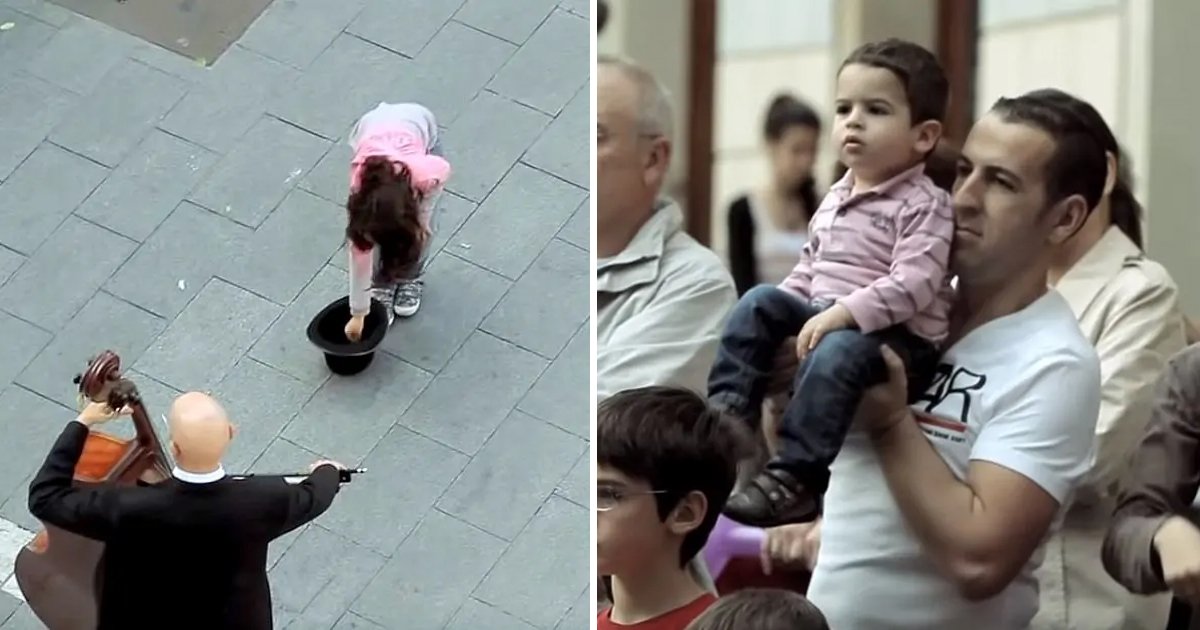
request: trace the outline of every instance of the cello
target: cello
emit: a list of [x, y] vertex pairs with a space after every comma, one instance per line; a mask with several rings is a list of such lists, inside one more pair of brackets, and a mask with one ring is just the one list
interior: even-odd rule
[[[170, 478], [172, 464], [151, 422], [135, 384], [120, 373], [120, 359], [114, 352], [107, 350], [89, 361], [86, 370], [75, 378], [81, 398], [95, 402], [106, 402], [111, 409], [129, 408], [135, 431], [134, 438], [125, 439], [92, 428], [74, 472], [74, 484], [85, 486], [104, 484], [133, 485], [153, 485]], [[51, 630], [95, 630], [97, 623], [100, 567], [105, 543], [75, 534], [43, 522], [43, 529], [17, 555], [14, 570], [17, 583], [33, 613]]]

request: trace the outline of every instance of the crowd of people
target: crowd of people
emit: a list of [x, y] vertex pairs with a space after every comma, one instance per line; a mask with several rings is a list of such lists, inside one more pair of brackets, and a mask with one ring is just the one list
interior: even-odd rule
[[[1132, 191], [1129, 164], [1109, 126], [1089, 103], [1057, 89], [1042, 89], [1000, 99], [977, 120], [959, 148], [940, 138], [949, 88], [935, 56], [913, 43], [890, 39], [857, 48], [840, 66], [829, 129], [843, 172], [822, 200], [815, 191], [813, 164], [823, 133], [822, 117], [795, 95], [773, 100], [762, 128], [773, 177], [767, 186], [734, 200], [729, 211], [729, 268], [681, 229], [681, 208], [661, 195], [673, 148], [670, 96], [647, 70], [626, 59], [600, 57], [597, 74], [597, 560], [602, 586], [599, 628], [946, 628], [1161, 629], [1189, 614], [1187, 603], [1200, 603], [1200, 532], [1188, 514], [1200, 483], [1200, 347], [1167, 271], [1144, 254], [1141, 208]], [[745, 588], [707, 573], [702, 553], [720, 519], [763, 531], [762, 561], [772, 571], [812, 572], [806, 588]]]

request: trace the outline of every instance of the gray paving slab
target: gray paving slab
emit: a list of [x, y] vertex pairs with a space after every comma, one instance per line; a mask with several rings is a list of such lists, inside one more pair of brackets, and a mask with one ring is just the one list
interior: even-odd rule
[[[579, 553], [580, 549], [588, 546], [591, 513], [588, 509], [557, 497], [552, 496], [473, 593], [475, 597], [538, 627], [551, 628], [567, 613], [589, 581], [589, 563], [587, 555]], [[539, 575], [554, 575], [556, 579], [531, 581], [524, 578]]]
[[466, 456], [403, 427], [394, 427], [362, 462], [368, 474], [341, 490], [334, 507], [320, 520], [326, 527], [384, 555], [394, 558], [397, 549], [461, 472], [469, 460]]
[[0, 0], [0, 4], [11, 8], [56, 27], [61, 27], [68, 23], [75, 14], [45, 0]]
[[473, 630], [484, 628], [491, 630], [536, 630], [533, 626], [495, 607], [469, 597], [446, 628], [448, 630]]
[[430, 265], [425, 274], [425, 287], [422, 310], [413, 317], [395, 322], [383, 344], [383, 349], [427, 370], [440, 371], [510, 288], [511, 282], [500, 276], [443, 251]]
[[0, 346], [0, 382], [8, 383], [24, 369], [52, 339], [52, 334], [0, 310], [0, 339], [4, 339], [4, 343]]
[[[401, 546], [352, 606], [353, 611], [363, 617], [388, 627], [437, 628], [446, 626], [473, 588], [503, 553], [505, 542], [484, 531], [435, 510], [431, 512], [411, 536]], [[422, 586], [418, 589], [405, 586], [419, 580]], [[471, 553], [460, 553], [468, 548]]]
[[0, 86], [0, 136], [6, 140], [0, 146], [0, 180], [7, 180], [16, 168], [30, 156], [48, 133], [66, 113], [79, 97], [65, 89], [38, 78], [21, 73], [15, 73], [5, 77]]
[[272, 3], [247, 30], [240, 41], [241, 45], [300, 69], [306, 69], [356, 16], [364, 4], [364, 0], [312, 1], [293, 1]]
[[11, 385], [0, 392], [0, 427], [4, 432], [5, 438], [0, 444], [0, 496], [7, 497], [24, 483], [43, 461], [48, 447], [64, 428], [76, 415], [71, 409], [53, 402], [23, 388]]
[[296, 540], [292, 551], [286, 554], [271, 570], [269, 576], [275, 596], [274, 604], [278, 607], [296, 614], [298, 623], [304, 626], [332, 627], [348, 607], [386, 562], [386, 557], [354, 543], [318, 525], [308, 527]]
[[589, 450], [585, 450], [568, 473], [558, 484], [555, 489], [557, 495], [581, 506], [586, 507], [590, 505], [590, 468], [591, 455]]
[[300, 76], [299, 71], [236, 44], [228, 50], [170, 112], [160, 124], [160, 128], [221, 153], [230, 150], [245, 133], [251, 129], [266, 110], [266, 104], [276, 97], [281, 89], [294, 83]]
[[455, 19], [463, 23], [518, 45], [525, 43], [537, 28], [546, 19], [557, 4], [557, 0], [515, 0], [511, 2], [499, 3], [487, 0], [467, 0], [455, 15]]
[[328, 455], [349, 465], [359, 463], [389, 430], [430, 381], [430, 374], [385, 353], [378, 353], [368, 369], [352, 378], [332, 377], [324, 383], [296, 418], [285, 429], [284, 434], [289, 440], [312, 451]]
[[437, 504], [441, 510], [507, 540], [513, 540], [540, 507], [587, 446], [585, 441], [558, 428], [515, 410], [499, 427]]
[[470, 249], [462, 253], [463, 257], [509, 278], [516, 279], [523, 273], [573, 213], [585, 196], [584, 190], [548, 174], [519, 163], [512, 169], [454, 237], [454, 241], [468, 244]]
[[186, 307], [235, 252], [243, 250], [253, 233], [250, 229], [188, 202], [183, 202], [167, 217], [105, 285], [106, 290], [160, 316], [172, 319]]
[[[451, 191], [477, 202], [485, 198], [552, 120], [547, 115], [489, 92], [481, 92], [467, 107], [444, 138], [447, 159], [451, 161], [454, 171], [448, 187]], [[481, 146], [473, 140], [486, 134], [494, 138], [496, 142]]]
[[[366, 40], [410, 58], [415, 58], [460, 7], [464, 0], [368, 0], [363, 9], [346, 30]], [[397, 23], [405, 23], [405, 28], [394, 28]]]
[[162, 131], [155, 129], [149, 133], [133, 151], [107, 178], [74, 213], [79, 216], [140, 242], [145, 240], [180, 203], [185, 195], [203, 178], [218, 159], [217, 155], [202, 147]]
[[134, 250], [136, 243], [95, 225], [70, 216], [0, 290], [0, 302], [11, 313], [47, 330], [56, 330], [67, 323]]
[[443, 193], [439, 198], [436, 205], [433, 219], [434, 235], [429, 247], [431, 252], [435, 254], [446, 248], [447, 245], [452, 245], [450, 251], [462, 251], [461, 244], [451, 244], [451, 238], [477, 208], [477, 203], [451, 193]]
[[25, 256], [7, 248], [0, 246], [0, 287], [2, 287], [12, 275], [25, 262]]
[[394, 85], [402, 77], [411, 71], [410, 62], [402, 56], [352, 35], [341, 34], [320, 55], [298, 81], [284, 89], [268, 111], [279, 117], [325, 138], [336, 139], [361, 115], [382, 101], [402, 102], [407, 96], [395, 90]]
[[215, 389], [235, 426], [237, 436], [223, 462], [227, 469], [236, 472], [247, 472], [254, 463], [303, 407], [316, 390], [316, 386], [298, 380], [248, 357], [243, 357]]
[[[0, 21], [15, 23], [0, 35], [0, 265], [0, 520], [30, 529], [39, 525], [27, 512], [27, 484], [62, 426], [75, 414], [71, 378], [97, 350], [116, 348], [161, 434], [167, 431], [160, 418], [183, 390], [209, 390], [227, 407], [238, 430], [225, 467], [264, 474], [301, 472], [319, 458], [342, 459], [370, 470], [342, 490], [326, 514], [273, 542], [268, 553], [276, 627], [287, 629], [583, 628], [587, 619], [588, 436], [588, 290], [579, 281], [589, 247], [587, 56], [586, 0], [348, 0], [277, 0], [223, 56], [205, 65], [39, 0], [0, 0]], [[394, 325], [370, 369], [355, 378], [333, 377], [304, 332], [313, 314], [348, 290], [343, 235], [351, 149], [344, 141], [357, 117], [381, 101], [422, 103], [434, 110], [454, 173], [438, 201], [421, 310]], [[41, 627], [26, 608], [0, 598], [0, 628]], [[118, 421], [103, 430], [127, 438], [133, 423]], [[543, 559], [530, 551], [534, 540], [549, 542]], [[535, 596], [549, 604], [532, 611]]]
[[[56, 33], [57, 29], [51, 25], [4, 6], [0, 6], [0, 24], [13, 24], [8, 30], [0, 31], [0, 76], [11, 77], [31, 57], [35, 55]], [[0, 607], [0, 613], [4, 608]]]
[[32, 254], [78, 205], [86, 199], [108, 174], [106, 168], [59, 147], [47, 143], [38, 147], [0, 187], [0, 204], [5, 210], [0, 216], [0, 242], [12, 249], [25, 254]]
[[233, 250], [223, 266], [219, 275], [231, 282], [281, 304], [290, 304], [340, 247], [345, 223], [345, 211], [330, 202], [300, 189], [294, 189], [251, 236], [246, 244]]
[[266, 333], [255, 344], [248, 355], [299, 380], [315, 385], [321, 384], [330, 374], [321, 354], [307, 339], [305, 332], [313, 316], [331, 302], [346, 295], [349, 286], [346, 272], [330, 266], [325, 266], [293, 302], [285, 308], [282, 314]]
[[[590, 268], [588, 252], [554, 238], [546, 246], [528, 269], [482, 324], [482, 329], [519, 346], [533, 351], [547, 358], [556, 357], [588, 315], [590, 306], [572, 298], [590, 289]], [[531, 321], [538, 321], [540, 325], [533, 329], [527, 324]]]
[[468, 454], [475, 454], [487, 440], [546, 367], [545, 359], [478, 330], [464, 344], [457, 354], [399, 420], [403, 425]]
[[75, 406], [78, 388], [71, 380], [85, 369], [87, 360], [102, 350], [112, 350], [121, 357], [123, 364], [132, 365], [166, 326], [166, 320], [102, 291], [96, 293], [80, 311], [61, 329], [55, 334], [53, 340], [21, 373], [16, 382], [48, 398], [66, 406]]
[[563, 226], [557, 234], [558, 238], [570, 243], [586, 251], [590, 251], [591, 223], [589, 197], [585, 197], [577, 210]]
[[560, 8], [569, 11], [586, 19], [590, 19], [591, 7], [594, 0], [562, 0], [559, 4]]
[[213, 278], [134, 365], [136, 369], [153, 375], [164, 383], [182, 391], [211, 389], [217, 385], [250, 347], [269, 327], [278, 316], [282, 308], [260, 297], [218, 279]]
[[590, 140], [590, 89], [586, 83], [572, 98], [561, 113], [529, 149], [523, 158], [526, 163], [553, 174], [586, 189], [590, 188], [590, 154], [579, 150], [579, 146], [586, 146]]
[[6, 592], [0, 591], [0, 624], [7, 620], [23, 603], [19, 600]]
[[30, 73], [78, 94], [86, 94], [103, 83], [109, 71], [122, 63], [133, 48], [136, 40], [119, 31], [101, 23], [82, 16], [72, 15], [40, 51], [29, 60], [25, 68]]
[[131, 59], [126, 59], [106, 74], [101, 84], [80, 100], [51, 133], [50, 140], [110, 168], [118, 165], [160, 120], [185, 94], [185, 83], [176, 77]]
[[579, 597], [568, 612], [559, 622], [554, 628], [554, 630], [577, 630], [590, 627], [589, 624], [593, 622], [594, 618], [590, 611], [590, 602], [595, 601], [595, 597], [590, 596], [590, 589], [586, 588], [581, 591]]
[[347, 613], [344, 614], [338, 622], [333, 628], [333, 630], [384, 630], [384, 627], [363, 618], [353, 613]]
[[45, 626], [41, 623], [27, 606], [22, 604], [8, 619], [0, 628], [3, 630], [45, 630]]
[[328, 148], [328, 141], [273, 117], [263, 116], [222, 159], [188, 197], [190, 201], [251, 227], [257, 227], [309, 169], [313, 167]]
[[[440, 124], [453, 128], [453, 123], [464, 109], [518, 48], [512, 44], [454, 21], [448, 21], [416, 58], [409, 73], [402, 77], [397, 90], [399, 94], [412, 94], [436, 113]], [[446, 70], [454, 67], [452, 73]]]
[[587, 77], [579, 74], [575, 69], [589, 62], [590, 49], [589, 38], [591, 28], [586, 18], [556, 9], [539, 27], [533, 35], [496, 75], [488, 86], [498, 93], [545, 112], [557, 115], [576, 92], [587, 83]]

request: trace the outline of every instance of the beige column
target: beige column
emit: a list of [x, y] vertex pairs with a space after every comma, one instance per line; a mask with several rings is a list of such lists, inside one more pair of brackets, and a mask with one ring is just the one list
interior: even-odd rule
[[1192, 316], [1200, 315], [1200, 214], [1197, 206], [1200, 199], [1200, 127], [1196, 121], [1195, 105], [1200, 99], [1200, 85], [1197, 81], [1195, 54], [1200, 50], [1194, 25], [1200, 24], [1200, 3], [1193, 0], [1156, 0], [1152, 2], [1128, 2], [1128, 56], [1130, 82], [1127, 125], [1138, 172], [1142, 174], [1138, 188], [1140, 197], [1147, 208], [1147, 235], [1149, 255], [1166, 266], [1180, 287], [1183, 307]]
[[838, 0], [835, 5], [837, 27], [835, 36], [838, 59], [844, 58], [855, 48], [864, 43], [894, 37], [914, 42], [933, 50], [936, 37], [937, 0]]
[[682, 202], [687, 163], [687, 126], [689, 85], [688, 81], [690, 44], [691, 0], [611, 0], [609, 22], [597, 45], [599, 53], [625, 56], [639, 62], [654, 74], [671, 93], [675, 111], [675, 137], [671, 171], [666, 192]]

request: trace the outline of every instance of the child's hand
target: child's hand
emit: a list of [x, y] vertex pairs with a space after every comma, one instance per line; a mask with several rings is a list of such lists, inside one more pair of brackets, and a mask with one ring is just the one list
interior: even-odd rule
[[365, 318], [364, 316], [352, 316], [350, 320], [346, 325], [344, 331], [347, 339], [353, 342], [357, 342], [361, 339]]
[[830, 332], [851, 327], [856, 323], [850, 311], [840, 302], [808, 320], [797, 337], [797, 344], [796, 349], [798, 358], [803, 361], [807, 354], [816, 347], [824, 335]]

